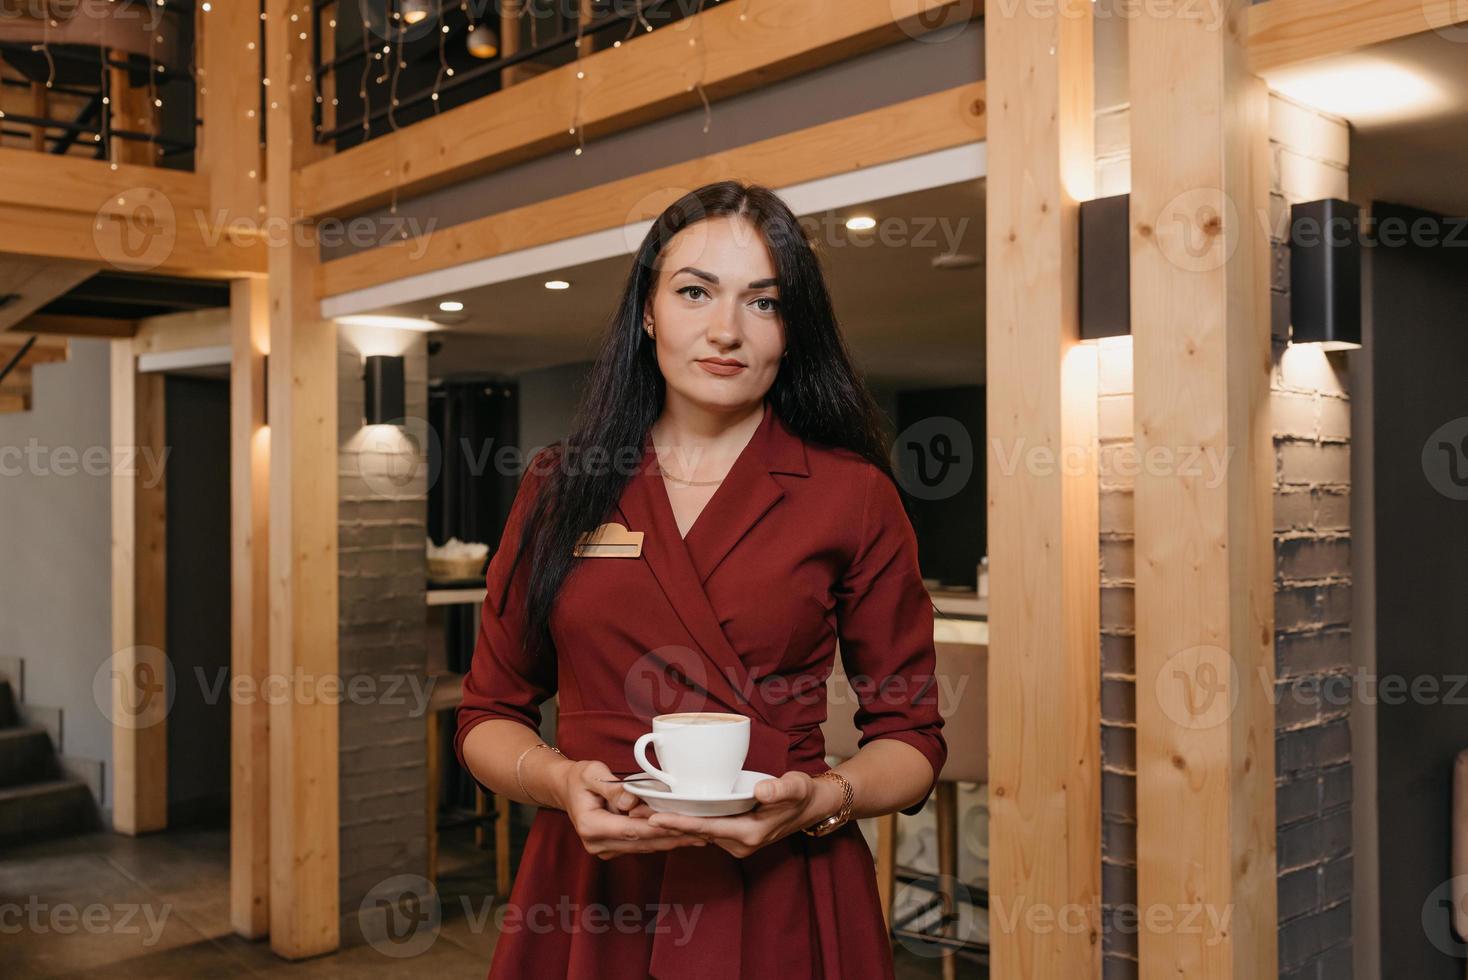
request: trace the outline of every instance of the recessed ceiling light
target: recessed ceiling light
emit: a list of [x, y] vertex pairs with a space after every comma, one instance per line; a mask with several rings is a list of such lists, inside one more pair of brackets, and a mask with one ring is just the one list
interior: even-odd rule
[[847, 229], [853, 231], [866, 231], [875, 228], [877, 223], [875, 219], [869, 216], [855, 216], [847, 220], [846, 225]]
[[551, 280], [544, 283], [545, 288], [551, 290], [562, 290], [569, 289], [571, 284], [567, 281], [563, 280]]
[[447, 300], [439, 303], [439, 310], [443, 312], [461, 312], [464, 308], [464, 304], [459, 301]]

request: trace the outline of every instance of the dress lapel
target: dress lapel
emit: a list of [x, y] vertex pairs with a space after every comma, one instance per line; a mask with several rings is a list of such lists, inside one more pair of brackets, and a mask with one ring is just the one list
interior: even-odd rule
[[709, 575], [786, 492], [772, 475], [773, 471], [808, 476], [804, 443], [784, 427], [769, 402], [765, 402], [762, 422], [684, 540], [679, 533], [650, 434], [644, 440], [642, 464], [628, 482], [617, 509], [628, 529], [646, 529], [643, 557], [678, 616], [728, 687], [737, 704], [749, 707], [767, 722], [759, 699], [751, 698], [753, 688], [748, 670], [725, 634], [704, 587]]

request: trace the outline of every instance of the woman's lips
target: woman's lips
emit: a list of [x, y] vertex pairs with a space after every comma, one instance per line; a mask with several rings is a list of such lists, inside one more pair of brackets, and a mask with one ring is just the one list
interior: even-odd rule
[[732, 376], [744, 370], [744, 365], [736, 363], [726, 363], [715, 360], [702, 359], [696, 362], [707, 372], [717, 376]]

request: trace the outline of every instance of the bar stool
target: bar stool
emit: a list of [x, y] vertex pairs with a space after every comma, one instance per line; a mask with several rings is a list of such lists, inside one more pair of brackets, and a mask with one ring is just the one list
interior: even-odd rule
[[[933, 795], [937, 831], [939, 887], [942, 908], [941, 935], [950, 938], [942, 958], [943, 977], [952, 980], [956, 975], [956, 948], [966, 944], [952, 933], [959, 916], [952, 887], [958, 876], [958, 782], [987, 783], [987, 645], [955, 642], [936, 642], [935, 646], [939, 702], [948, 754]], [[822, 726], [827, 754], [843, 760], [855, 755], [860, 732], [855, 723], [856, 699], [846, 678], [838, 652], [835, 669], [828, 683], [828, 717]], [[896, 860], [896, 813], [877, 818], [876, 872], [882, 909], [889, 931], [893, 928], [893, 900], [898, 871]]]
[[[431, 675], [431, 691], [426, 718], [425, 755], [426, 759], [426, 876], [431, 883], [437, 880], [440, 822], [439, 806], [444, 767], [442, 728], [444, 714], [456, 712], [462, 699], [463, 674], [445, 672]], [[488, 810], [488, 796], [476, 785], [474, 814], [453, 823], [473, 823], [476, 848], [483, 849], [486, 843], [486, 825], [492, 823], [495, 837], [496, 894], [501, 897], [508, 896], [511, 886], [510, 843], [511, 801], [507, 796], [495, 795], [495, 813], [491, 816]]]

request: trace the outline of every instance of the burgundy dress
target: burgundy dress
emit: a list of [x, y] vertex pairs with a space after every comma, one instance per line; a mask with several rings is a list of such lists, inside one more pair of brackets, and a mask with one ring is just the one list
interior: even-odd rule
[[[541, 702], [559, 693], [557, 744], [569, 759], [599, 758], [616, 774], [638, 771], [630, 747], [658, 712], [703, 710], [738, 712], [752, 718], [748, 769], [777, 775], [793, 769], [816, 773], [825, 769], [822, 723], [838, 637], [863, 745], [876, 738], [898, 739], [918, 749], [936, 775], [947, 756], [937, 698], [932, 608], [919, 571], [915, 536], [893, 483], [854, 452], [807, 443], [788, 430], [767, 400], [761, 424], [686, 536], [681, 538], [650, 438], [610, 520], [645, 534], [640, 558], [580, 557], [564, 585], [550, 618], [555, 654], [532, 661], [522, 645], [529, 558], [514, 562], [518, 534], [552, 449], [536, 457], [517, 494], [503, 537], [487, 572], [488, 595], [457, 721], [456, 751], [473, 725], [494, 717], [538, 727]], [[602, 860], [587, 853], [565, 812], [543, 807], [533, 820], [490, 968], [490, 978], [721, 980], [770, 976], [859, 980], [893, 977], [892, 956], [880, 910], [872, 855], [855, 821], [820, 839], [796, 832], [740, 860], [713, 844]]]

